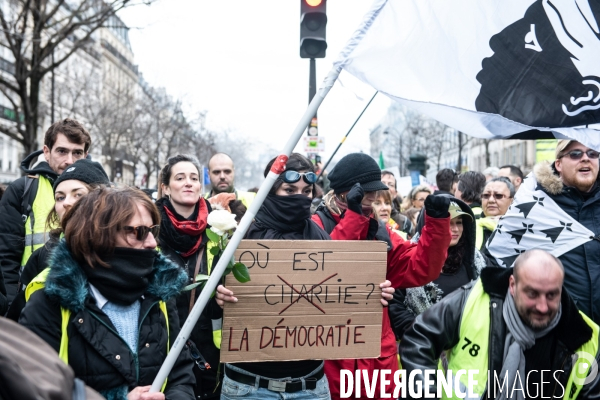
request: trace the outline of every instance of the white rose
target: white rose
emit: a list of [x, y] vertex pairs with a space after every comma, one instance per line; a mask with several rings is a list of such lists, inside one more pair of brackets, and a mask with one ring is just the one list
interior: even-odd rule
[[235, 219], [235, 215], [225, 210], [213, 210], [208, 216], [207, 221], [210, 226], [212, 231], [221, 237], [225, 232], [237, 227], [237, 223]]

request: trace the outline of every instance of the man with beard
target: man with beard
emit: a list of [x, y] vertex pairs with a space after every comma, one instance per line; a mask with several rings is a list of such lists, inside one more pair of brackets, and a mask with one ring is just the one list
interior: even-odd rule
[[[437, 369], [438, 360], [445, 350], [448, 361], [447, 369], [455, 373], [460, 370], [475, 371], [474, 377], [467, 379], [467, 374], [452, 376], [457, 381], [452, 387], [454, 397], [459, 397], [458, 391], [464, 392], [470, 389], [480, 398], [498, 399], [553, 398], [576, 399], [600, 399], [600, 378], [597, 372], [599, 357], [599, 327], [584, 314], [578, 311], [574, 301], [562, 287], [565, 272], [561, 262], [557, 258], [542, 250], [528, 250], [516, 259], [514, 269], [484, 268], [479, 280], [457, 290], [416, 318], [414, 325], [405, 334], [401, 344], [401, 361], [407, 376], [414, 370], [420, 379], [425, 371]], [[430, 393], [436, 393], [435, 380], [424, 381]]]
[[[560, 140], [555, 150], [556, 158], [554, 164], [542, 163], [535, 166], [532, 175], [524, 183], [511, 208], [502, 221], [502, 228], [495, 231], [494, 238], [487, 243], [487, 250], [483, 253], [490, 253], [492, 262], [500, 266], [511, 267], [512, 261], [503, 257], [503, 249], [542, 248], [559, 257], [566, 271], [564, 286], [572, 297], [580, 310], [593, 319], [595, 323], [600, 323], [600, 239], [600, 188], [598, 184], [599, 162], [599, 152], [576, 141]], [[531, 179], [535, 180], [535, 198], [539, 199], [538, 203], [528, 210], [526, 206], [531, 204], [528, 199], [527, 187]], [[570, 239], [568, 233], [579, 231], [579, 227], [588, 231], [583, 241], [578, 242]], [[515, 228], [524, 230], [524, 225], [532, 228], [523, 234], [518, 244], [505, 233], [516, 233]], [[541, 227], [551, 221], [560, 233]], [[561, 222], [567, 227], [561, 231]]]

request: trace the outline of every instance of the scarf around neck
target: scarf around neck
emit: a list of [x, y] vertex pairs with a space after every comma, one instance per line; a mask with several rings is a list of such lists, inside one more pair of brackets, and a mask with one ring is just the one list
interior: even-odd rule
[[506, 376], [508, 385], [506, 392], [503, 390], [497, 400], [505, 400], [509, 398], [509, 391], [516, 396], [516, 400], [524, 400], [524, 391], [527, 387], [522, 387], [523, 391], [519, 390], [512, 391], [512, 388], [519, 388], [515, 381], [519, 378], [522, 386], [526, 382], [525, 359], [524, 351], [529, 349], [535, 345], [536, 339], [544, 336], [556, 327], [562, 315], [562, 303], [559, 307], [557, 314], [547, 327], [541, 330], [535, 330], [525, 324], [519, 315], [512, 295], [507, 291], [503, 307], [503, 317], [507, 327], [508, 331], [505, 341], [504, 352], [504, 358], [501, 373], [502, 377]]
[[304, 195], [281, 196], [268, 194], [263, 204], [255, 216], [255, 221], [246, 234], [246, 238], [251, 239], [276, 239], [299, 240], [330, 240], [329, 235], [311, 220], [311, 214], [310, 210], [312, 199]]
[[111, 302], [120, 305], [130, 305], [140, 298], [146, 291], [154, 271], [154, 263], [158, 255], [157, 251], [152, 249], [115, 248], [113, 255], [104, 260], [109, 264], [109, 267], [97, 266], [93, 268], [86, 264], [81, 266], [90, 284], [97, 288], [99, 292]]
[[179, 253], [185, 258], [196, 253], [202, 244], [205, 230], [207, 227], [207, 218], [210, 211], [208, 205], [201, 197], [193, 213], [189, 218], [185, 218], [176, 212], [172, 204], [168, 198], [163, 198], [156, 202], [162, 215], [160, 234], [159, 233], [160, 242], [172, 248]]

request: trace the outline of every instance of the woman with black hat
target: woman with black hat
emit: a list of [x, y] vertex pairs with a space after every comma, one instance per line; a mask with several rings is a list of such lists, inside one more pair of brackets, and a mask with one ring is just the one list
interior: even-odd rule
[[[381, 171], [376, 162], [368, 155], [361, 153], [353, 153], [342, 158], [329, 175], [331, 190], [325, 197], [312, 219], [327, 231], [333, 240], [382, 240], [388, 243], [387, 279], [392, 282], [393, 288], [404, 288], [420, 286], [437, 278], [446, 259], [448, 245], [451, 240], [448, 207], [450, 199], [439, 196], [428, 196], [425, 203], [426, 221], [419, 243], [415, 244], [405, 241], [398, 235], [390, 235], [389, 228], [379, 224], [377, 220], [369, 217], [372, 213], [372, 204], [375, 199], [375, 191], [389, 189], [381, 180]], [[394, 373], [398, 368], [396, 343], [387, 312], [382, 313], [382, 325], [381, 351], [379, 359], [361, 359], [329, 360], [325, 362], [325, 371], [329, 381], [332, 399], [340, 399], [340, 371], [344, 369], [352, 371], [365, 369], [371, 378], [373, 371], [387, 369]], [[391, 394], [392, 385], [387, 385], [386, 392]], [[378, 382], [374, 393], [381, 393]]]

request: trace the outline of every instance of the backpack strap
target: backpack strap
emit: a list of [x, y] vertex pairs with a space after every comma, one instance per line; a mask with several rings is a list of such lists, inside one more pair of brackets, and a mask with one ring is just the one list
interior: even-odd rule
[[37, 185], [34, 186], [33, 184], [38, 182], [39, 176], [37, 175], [27, 175], [23, 194], [21, 198], [21, 208], [23, 220], [24, 224], [25, 223], [32, 210], [32, 206], [35, 199], [35, 195], [37, 191]]

